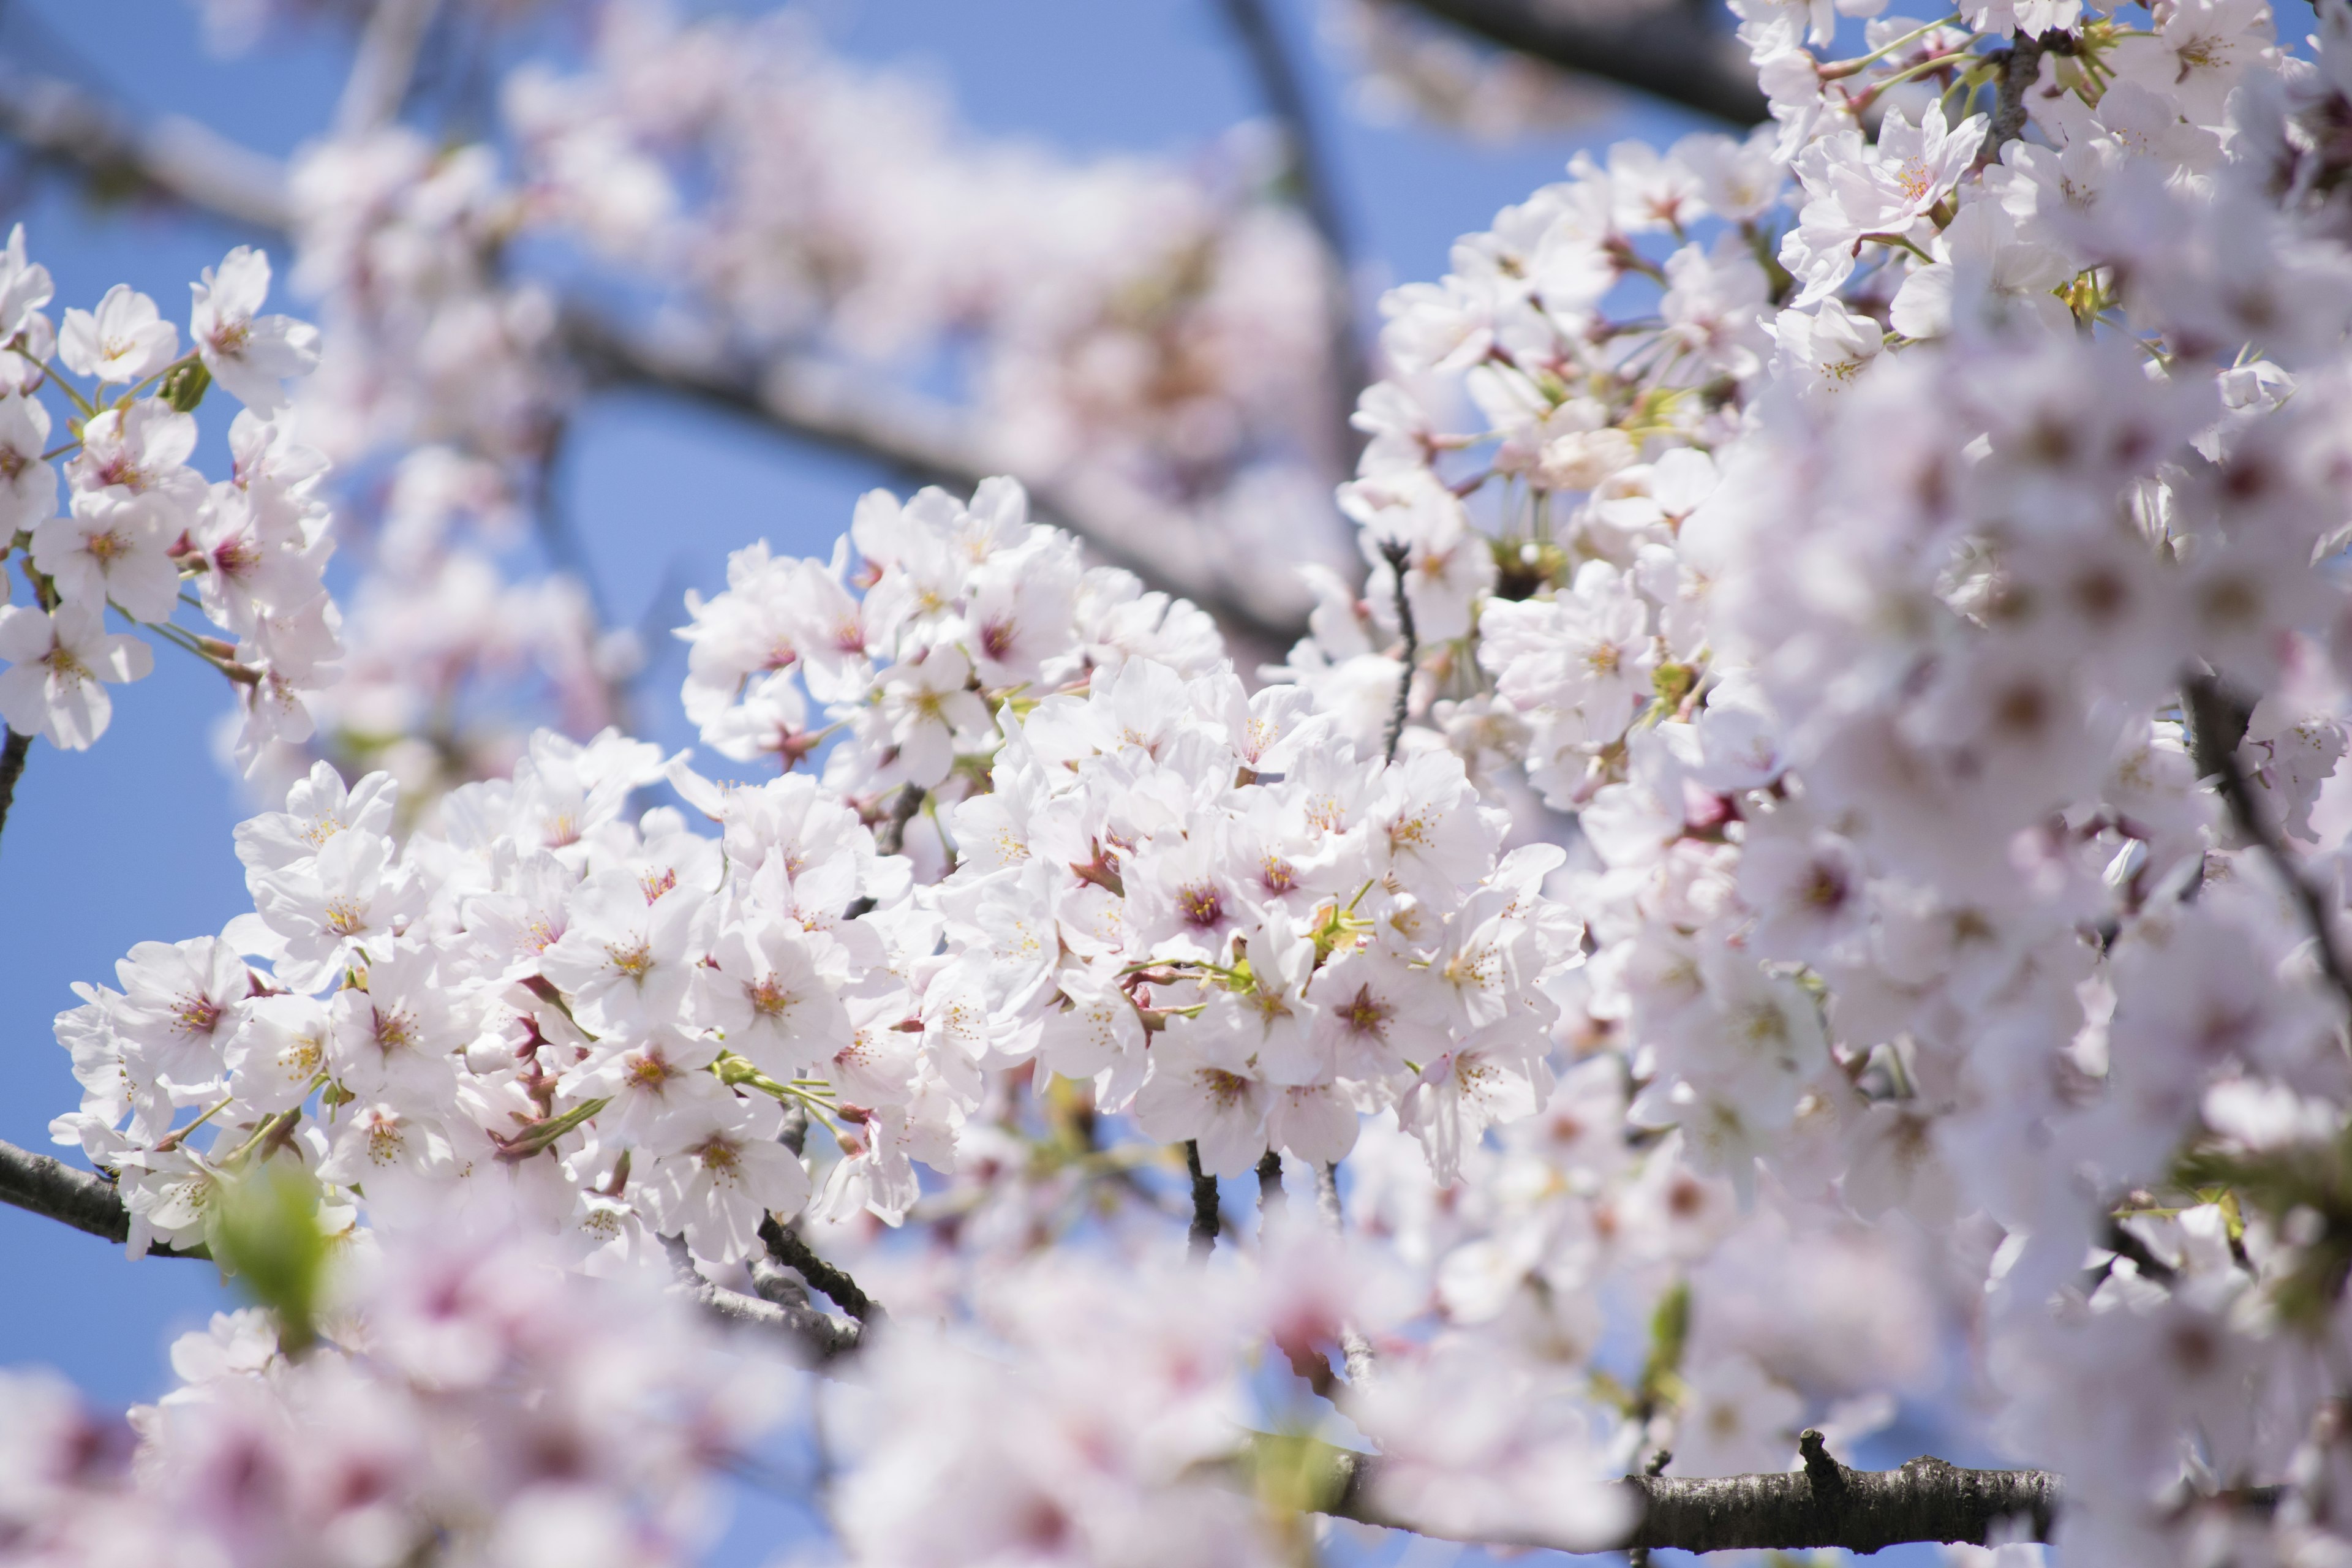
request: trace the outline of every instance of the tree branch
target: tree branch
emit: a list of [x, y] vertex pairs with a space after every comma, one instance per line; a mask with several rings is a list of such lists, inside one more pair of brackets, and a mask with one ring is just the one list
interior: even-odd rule
[[1192, 1194], [1192, 1213], [1188, 1237], [1189, 1254], [1195, 1262], [1205, 1261], [1214, 1247], [1221, 1230], [1220, 1198], [1217, 1178], [1202, 1170], [1196, 1141], [1187, 1140], [1184, 1148]]
[[[120, 1245], [129, 1242], [131, 1217], [116, 1184], [103, 1176], [72, 1168], [54, 1158], [0, 1140], [0, 1201]], [[172, 1257], [203, 1258], [209, 1256], [201, 1247], [184, 1251], [159, 1242], [151, 1247], [152, 1254]]]
[[786, 1228], [772, 1214], [763, 1215], [759, 1233], [772, 1260], [794, 1269], [808, 1284], [866, 1326], [877, 1326], [887, 1323], [887, 1313], [858, 1286], [850, 1274], [818, 1256], [796, 1231]]
[[1385, 740], [1384, 759], [1392, 764], [1409, 717], [1411, 693], [1418, 656], [1418, 637], [1405, 582], [1409, 553], [1403, 542], [1391, 540], [1381, 546], [1381, 553], [1392, 571], [1393, 605], [1399, 621], [1403, 644], [1402, 673]]
[[1350, 469], [1364, 439], [1351, 421], [1369, 376], [1363, 346], [1359, 337], [1351, 260], [1353, 250], [1328, 147], [1319, 132], [1302, 79], [1266, 0], [1223, 0], [1223, 8], [1249, 60], [1265, 107], [1282, 127], [1298, 203], [1322, 238], [1327, 254], [1327, 350], [1334, 393], [1337, 454], [1341, 468]]
[[2250, 719], [2251, 706], [2230, 692], [2215, 676], [2195, 676], [2184, 683], [2184, 701], [2190, 721], [2192, 756], [2201, 776], [2211, 776], [2240, 835], [2263, 854], [2296, 901], [2313, 936], [2323, 976], [2347, 1008], [2352, 1010], [2352, 971], [2341, 948], [2326, 895], [2263, 818], [2236, 752]]
[[759, 1299], [720, 1287], [706, 1279], [681, 1280], [678, 1289], [703, 1310], [729, 1321], [779, 1331], [801, 1342], [819, 1366], [858, 1351], [864, 1339], [860, 1323], [838, 1321], [808, 1303], [803, 1293], [796, 1300], [784, 1291], [772, 1296], [754, 1268], [754, 1281], [762, 1293]]
[[1424, 12], [1503, 47], [1570, 71], [1612, 81], [1737, 124], [1757, 124], [1768, 118], [1767, 101], [1745, 50], [1727, 30], [1708, 22], [1706, 6], [1668, 4], [1625, 19], [1599, 20], [1578, 16], [1576, 7], [1544, 4], [1542, 0], [1405, 0]]
[[358, 42], [352, 68], [337, 107], [335, 129], [338, 135], [350, 135], [375, 129], [397, 118], [414, 79], [417, 58], [439, 6], [439, 0], [377, 0]]
[[[118, 1244], [128, 1241], [131, 1217], [115, 1184], [95, 1173], [77, 1170], [52, 1157], [0, 1140], [0, 1201]], [[706, 1310], [728, 1321], [783, 1331], [801, 1342], [819, 1364], [856, 1351], [864, 1340], [864, 1321], [883, 1321], [879, 1310], [859, 1291], [855, 1296], [864, 1310], [835, 1294], [834, 1299], [860, 1318], [862, 1322], [841, 1323], [801, 1300], [756, 1299], [716, 1285], [694, 1273], [689, 1261], [680, 1272], [679, 1289]], [[210, 1254], [200, 1247], [183, 1250], [160, 1242], [150, 1248], [150, 1256], [205, 1258]], [[848, 1276], [831, 1270], [843, 1282]]]
[[9, 730], [4, 746], [0, 746], [0, 829], [4, 829], [12, 805], [15, 792], [28, 758], [32, 737]]
[[[2062, 1479], [2048, 1470], [1969, 1470], [1932, 1458], [1916, 1458], [1894, 1470], [1867, 1471], [1846, 1468], [1828, 1455], [1818, 1431], [1803, 1436], [1804, 1470], [1709, 1479], [1628, 1476], [1619, 1482], [1636, 1509], [1636, 1523], [1618, 1549], [1711, 1551], [1839, 1548], [1864, 1553], [1910, 1541], [1986, 1544], [1997, 1530], [2023, 1528], [2028, 1539], [2046, 1542], [2062, 1500]], [[1376, 1500], [1381, 1458], [1322, 1445], [1317, 1457], [1328, 1464], [1321, 1511], [1358, 1521], [1483, 1545], [1590, 1552], [1594, 1545], [1509, 1534], [1465, 1537], [1423, 1528], [1382, 1510]], [[2256, 1507], [2275, 1499], [2275, 1489], [2253, 1489], [2244, 1499]], [[1269, 1439], [1256, 1439], [1252, 1449], [1264, 1449]]]
[[1226, 628], [1279, 657], [1305, 632], [1305, 620], [1296, 595], [1263, 579], [1247, 583], [1219, 568], [1199, 546], [1198, 531], [1183, 513], [1109, 479], [1031, 473], [976, 437], [961, 414], [927, 397], [867, 381], [817, 359], [785, 354], [755, 365], [720, 363], [709, 355], [630, 333], [583, 310], [566, 309], [561, 335], [573, 361], [594, 383], [647, 388], [757, 421], [787, 434], [874, 461], [907, 480], [970, 493], [985, 476], [1007, 472], [1021, 477], [1041, 518], [1064, 527], [1085, 542], [1097, 559], [1196, 603]]
[[237, 227], [284, 233], [291, 226], [282, 167], [274, 160], [235, 144], [196, 122], [169, 116], [143, 133], [131, 127], [92, 94], [62, 80], [0, 69], [0, 137], [16, 142], [38, 160], [75, 173], [100, 196], [159, 198], [196, 209]]
[[[783, 355], [756, 367], [626, 332], [575, 307], [562, 316], [562, 340], [590, 380], [654, 390], [751, 418], [774, 430], [866, 458], [908, 479], [968, 491], [991, 474], [1020, 477], [1042, 516], [1081, 538], [1099, 560], [1195, 603], [1246, 647], [1235, 653], [1279, 658], [1306, 630], [1303, 589], [1218, 564], [1213, 542], [1185, 512], [1108, 475], [1036, 473], [978, 437], [958, 410], [814, 359]], [[293, 226], [283, 166], [189, 121], [167, 120], [142, 134], [94, 95], [63, 81], [0, 70], [0, 134], [102, 192], [164, 197], [240, 227], [289, 234]]]

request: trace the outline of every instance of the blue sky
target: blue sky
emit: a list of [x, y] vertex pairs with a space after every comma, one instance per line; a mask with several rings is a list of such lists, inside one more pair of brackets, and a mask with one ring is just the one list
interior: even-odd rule
[[[0, 1057], [10, 1088], [0, 1099], [0, 1138], [46, 1149], [48, 1121], [79, 1099], [49, 1024], [77, 979], [111, 981], [111, 964], [135, 942], [209, 933], [247, 906], [229, 833], [244, 814], [235, 784], [215, 764], [207, 732], [228, 702], [217, 676], [162, 647], [154, 677], [119, 691], [113, 728], [93, 751], [75, 756], [37, 742], [0, 844]], [[855, 57], [916, 66], [950, 85], [971, 126], [1068, 147], [1183, 153], [1254, 109], [1251, 80], [1212, 0], [821, 0], [816, 10], [837, 45]], [[726, 552], [762, 534], [780, 548], [820, 554], [845, 526], [856, 494], [885, 478], [854, 461], [644, 396], [611, 396], [593, 405], [578, 428], [567, 483], [604, 599], [625, 622], [645, 616], [657, 589], [672, 596], [660, 625], [682, 620], [676, 592], [721, 586]], [[16, 0], [0, 23], [0, 53], [31, 68], [80, 76], [151, 114], [184, 113], [269, 153], [288, 153], [328, 119], [341, 83], [341, 43], [325, 31], [233, 61], [209, 58], [185, 0]], [[1570, 152], [1632, 134], [1664, 139], [1697, 126], [1689, 117], [1641, 106], [1581, 129], [1496, 149], [1417, 127], [1370, 127], [1340, 112], [1345, 81], [1313, 47], [1315, 0], [1269, 0], [1302, 50], [1326, 123], [1368, 288], [1441, 273], [1450, 241], [1559, 173]], [[6, 1359], [56, 1364], [100, 1400], [119, 1405], [162, 1392], [168, 1341], [227, 1300], [205, 1264], [126, 1261], [105, 1244], [0, 1206], [0, 1258], [12, 1288], [0, 1296]], [[187, 282], [240, 237], [159, 214], [94, 211], [52, 184], [0, 187], [58, 286], [58, 306], [91, 303], [113, 281], [130, 281], [184, 320]], [[675, 711], [675, 662], [641, 693], [647, 710]], [[224, 417], [213, 417], [203, 458], [222, 473]]]

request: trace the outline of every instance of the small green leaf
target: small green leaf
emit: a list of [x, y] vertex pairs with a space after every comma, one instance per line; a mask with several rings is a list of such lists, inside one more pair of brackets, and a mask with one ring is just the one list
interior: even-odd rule
[[292, 1162], [271, 1160], [222, 1186], [207, 1215], [207, 1240], [213, 1258], [257, 1302], [269, 1310], [278, 1321], [280, 1344], [290, 1353], [298, 1353], [317, 1339], [316, 1316], [331, 1246], [318, 1216], [321, 1193], [315, 1178]]

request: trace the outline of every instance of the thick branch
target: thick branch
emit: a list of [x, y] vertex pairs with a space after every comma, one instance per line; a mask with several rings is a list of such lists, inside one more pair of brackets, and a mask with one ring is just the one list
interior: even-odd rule
[[[1804, 1470], [1709, 1479], [1630, 1476], [1619, 1482], [1637, 1509], [1636, 1524], [1619, 1548], [1691, 1551], [1843, 1549], [1864, 1553], [1910, 1541], [1986, 1544], [1996, 1530], [2023, 1531], [2029, 1539], [2046, 1542], [2062, 1499], [2061, 1478], [2042, 1470], [1973, 1471], [1925, 1457], [1886, 1472], [1853, 1470], [1829, 1458], [1818, 1433], [1806, 1433]], [[1332, 1447], [1326, 1513], [1360, 1521], [1454, 1539], [1385, 1513], [1376, 1502], [1380, 1458]], [[1479, 1537], [1477, 1544], [1590, 1552], [1594, 1544], [1507, 1535]]]
[[[69, 1166], [56, 1159], [0, 1140], [0, 1201], [119, 1244], [129, 1241], [131, 1217], [116, 1184], [101, 1176]], [[153, 1254], [176, 1257], [205, 1257], [202, 1248], [182, 1251], [159, 1242], [150, 1249]]]
[[681, 1282], [679, 1289], [704, 1310], [729, 1321], [782, 1332], [801, 1342], [819, 1365], [856, 1352], [864, 1335], [859, 1323], [838, 1321], [809, 1304], [803, 1293], [795, 1300], [785, 1290], [770, 1294], [772, 1285], [761, 1281], [755, 1267], [755, 1287], [761, 1290], [761, 1298], [747, 1296], [699, 1279]]
[[1508, 48], [1570, 71], [1611, 80], [1740, 125], [1759, 123], [1768, 117], [1767, 102], [1745, 50], [1727, 30], [1708, 21], [1708, 7], [1671, 3], [1620, 21], [1580, 17], [1575, 6], [1545, 4], [1543, 0], [1406, 0], [1423, 11]]
[[2026, 96], [2036, 81], [2044, 46], [2040, 37], [2019, 30], [2007, 49], [2001, 53], [1995, 108], [1979, 161], [1981, 165], [1998, 161], [2001, 145], [2023, 135], [2028, 121]]

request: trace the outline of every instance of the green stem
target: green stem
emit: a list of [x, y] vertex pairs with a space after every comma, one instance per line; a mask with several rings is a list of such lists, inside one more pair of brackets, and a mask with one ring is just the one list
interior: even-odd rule
[[1855, 74], [1867, 67], [1941, 28], [1959, 23], [1963, 19], [1958, 12], [1936, 21], [1928, 23], [1895, 39], [1866, 55], [1820, 66], [1817, 72], [1823, 81], [1838, 79]]

